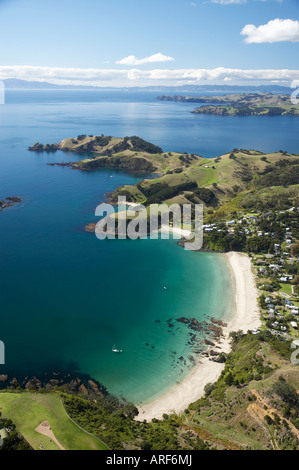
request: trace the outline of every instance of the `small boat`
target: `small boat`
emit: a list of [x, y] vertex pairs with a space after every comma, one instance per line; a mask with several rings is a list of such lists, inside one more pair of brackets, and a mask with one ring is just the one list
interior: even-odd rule
[[122, 353], [122, 350], [116, 349], [115, 344], [112, 349], [112, 352], [117, 353]]
[[168, 287], [164, 286], [164, 290], [167, 290], [167, 288]]

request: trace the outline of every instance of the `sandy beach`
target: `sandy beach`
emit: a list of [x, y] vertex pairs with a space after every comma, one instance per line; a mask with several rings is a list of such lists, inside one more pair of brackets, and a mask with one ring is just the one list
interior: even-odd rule
[[[224, 255], [226, 258], [230, 269], [236, 295], [235, 300], [236, 307], [234, 316], [231, 320], [226, 328], [223, 327], [224, 337], [218, 344], [220, 347], [219, 352], [230, 352], [230, 344], [228, 336], [230, 332], [240, 330], [246, 331], [256, 328], [260, 325], [260, 320], [259, 309], [257, 299], [258, 295], [254, 277], [252, 271], [250, 258], [244, 254], [235, 252], [231, 252]], [[220, 375], [225, 365], [211, 361], [208, 357], [202, 357], [197, 365], [189, 375], [179, 384], [156, 400], [147, 404], [138, 407], [139, 411], [137, 419], [141, 421], [145, 420], [150, 421], [154, 418], [161, 419], [164, 413], [169, 414], [175, 413], [179, 414], [185, 410], [189, 404], [195, 401], [204, 395], [204, 388], [206, 384], [215, 382]]]
[[173, 235], [176, 236], [177, 239], [179, 239], [183, 237], [187, 239], [189, 239], [192, 232], [190, 231], [192, 230], [188, 230], [177, 227], [173, 227], [166, 225], [162, 225], [160, 229], [159, 230], [160, 233], [164, 232], [164, 233], [168, 234], [168, 233]]

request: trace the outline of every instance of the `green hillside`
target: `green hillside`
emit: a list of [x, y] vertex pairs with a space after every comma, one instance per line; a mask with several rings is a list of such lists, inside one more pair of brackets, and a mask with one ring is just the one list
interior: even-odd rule
[[149, 204], [153, 202], [180, 203], [203, 203], [209, 212], [225, 208], [228, 213], [240, 208], [249, 209], [272, 208], [275, 200], [276, 209], [286, 209], [298, 204], [299, 192], [299, 155], [286, 155], [284, 151], [265, 155], [259, 152], [242, 150], [235, 150], [231, 153], [210, 159], [197, 158], [192, 160], [187, 164], [181, 158], [179, 167], [173, 169], [173, 157], [170, 157], [171, 168], [164, 169], [163, 175], [155, 179], [146, 179], [133, 186], [124, 186], [116, 190], [113, 195], [115, 202], [118, 195], [125, 195], [129, 201]]

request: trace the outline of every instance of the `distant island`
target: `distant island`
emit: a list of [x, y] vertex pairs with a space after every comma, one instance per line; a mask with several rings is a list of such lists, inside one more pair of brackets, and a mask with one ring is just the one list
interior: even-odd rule
[[158, 96], [157, 99], [161, 101], [172, 101], [186, 103], [210, 103], [195, 109], [192, 113], [197, 114], [208, 114], [224, 116], [248, 116], [252, 115], [265, 116], [290, 115], [299, 116], [299, 107], [293, 104], [289, 95], [265, 93], [242, 93], [240, 94], [230, 94], [222, 96], [203, 96], [199, 97], [179, 96], [170, 96], [166, 95]]

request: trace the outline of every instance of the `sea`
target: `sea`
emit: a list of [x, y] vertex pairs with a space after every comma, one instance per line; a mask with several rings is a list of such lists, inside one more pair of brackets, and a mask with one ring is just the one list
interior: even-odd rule
[[[210, 159], [239, 147], [267, 152], [282, 150], [299, 153], [298, 131], [299, 119], [291, 116], [261, 117], [227, 117], [191, 114], [197, 104], [157, 101], [157, 92], [148, 91], [74, 90], [6, 90], [6, 105], [0, 105], [0, 200], [8, 196], [22, 196], [22, 202], [0, 212], [0, 339], [5, 343], [6, 365], [0, 365], [0, 374], [28, 375], [64, 369], [76, 373], [88, 374], [103, 384], [110, 393], [138, 404], [150, 401], [167, 391], [190, 373], [200, 357], [199, 351], [204, 350], [205, 328], [197, 334], [179, 319], [194, 318], [205, 326], [212, 318], [228, 320], [234, 315], [234, 284], [224, 256], [219, 254], [189, 252], [178, 246], [176, 240], [98, 240], [94, 234], [84, 231], [85, 224], [96, 221], [95, 208], [105, 200], [106, 194], [125, 184], [135, 184], [146, 176], [111, 169], [83, 172], [66, 167], [49, 166], [48, 163], [75, 161], [83, 157], [68, 153], [37, 153], [28, 151], [28, 147], [36, 142], [53, 143], [81, 134], [94, 135], [104, 134], [119, 137], [137, 135], [169, 151], [194, 153]], [[112, 352], [113, 347], [123, 351], [118, 354]]]

